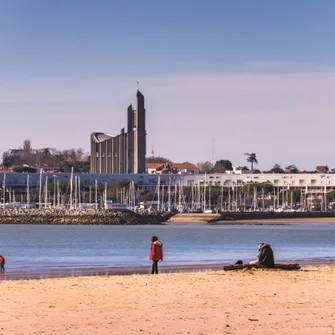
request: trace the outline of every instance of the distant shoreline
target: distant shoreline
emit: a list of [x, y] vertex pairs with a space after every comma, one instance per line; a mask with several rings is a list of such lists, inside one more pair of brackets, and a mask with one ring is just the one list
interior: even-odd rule
[[68, 212], [63, 210], [45, 211], [24, 210], [18, 213], [13, 211], [5, 212], [0, 212], [0, 224], [35, 224], [46, 225], [50, 224], [59, 225], [271, 225], [278, 225], [300, 223], [335, 223], [335, 212], [320, 213], [316, 212], [296, 213], [272, 213], [258, 212], [252, 213], [228, 212], [219, 214], [191, 213], [179, 213], [174, 215], [170, 213], [138, 214], [128, 210], [124, 211], [114, 211], [110, 212], [102, 211], [91, 212], [87, 211], [73, 212]]
[[264, 225], [271, 224], [276, 225], [299, 223], [299, 222], [304, 223], [335, 223], [335, 212], [323, 213], [313, 213], [289, 213], [289, 215], [278, 213], [233, 213], [211, 214], [196, 214], [188, 213], [175, 215], [168, 220], [167, 224], [171, 225], [175, 224], [179, 225], [188, 224], [198, 224], [221, 225]]
[[247, 220], [243, 220], [225, 221], [221, 220], [211, 223], [208, 224], [212, 225], [283, 225], [287, 224], [304, 223], [327, 223], [331, 224], [335, 223], [335, 218], [290, 218], [282, 219], [276, 218], [278, 219], [263, 219]]

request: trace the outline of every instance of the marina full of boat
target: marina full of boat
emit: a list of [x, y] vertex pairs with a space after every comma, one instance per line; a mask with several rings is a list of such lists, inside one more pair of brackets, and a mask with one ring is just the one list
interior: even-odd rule
[[[239, 175], [216, 174], [210, 175], [173, 175], [169, 176], [159, 175], [101, 175], [79, 174], [62, 174], [48, 175], [41, 170], [38, 174], [26, 174], [22, 173], [0, 174], [0, 208], [7, 209], [52, 209], [86, 210], [90, 209], [119, 210], [131, 210], [138, 213], [165, 212], [198, 213], [238, 212], [292, 212], [296, 211], [305, 212], [310, 212], [314, 211], [323, 212], [333, 211], [335, 207], [335, 181], [332, 174], [328, 175], [324, 174], [270, 175], [259, 174]], [[111, 190], [114, 186], [114, 192], [111, 197]]]

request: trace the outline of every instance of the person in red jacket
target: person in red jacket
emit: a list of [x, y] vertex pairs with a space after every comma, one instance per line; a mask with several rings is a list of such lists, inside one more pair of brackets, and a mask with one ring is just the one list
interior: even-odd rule
[[163, 261], [163, 244], [162, 242], [158, 240], [157, 236], [153, 236], [151, 240], [151, 249], [149, 259], [153, 261], [152, 265], [152, 269], [151, 274], [158, 274], [158, 263], [160, 260]]
[[1, 254], [0, 257], [0, 272], [5, 272], [5, 259]]

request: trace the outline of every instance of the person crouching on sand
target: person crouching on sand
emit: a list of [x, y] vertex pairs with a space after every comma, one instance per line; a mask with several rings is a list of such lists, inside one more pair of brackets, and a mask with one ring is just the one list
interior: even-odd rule
[[163, 244], [162, 242], [158, 240], [157, 236], [153, 236], [151, 240], [151, 249], [149, 259], [153, 261], [152, 265], [152, 269], [151, 274], [158, 274], [158, 264], [159, 260], [163, 261]]
[[274, 258], [273, 251], [270, 245], [262, 242], [259, 242], [258, 245], [259, 251], [257, 255], [258, 259], [258, 260], [250, 262], [250, 264], [257, 264], [262, 265], [266, 267], [274, 267], [275, 261], [274, 263]]

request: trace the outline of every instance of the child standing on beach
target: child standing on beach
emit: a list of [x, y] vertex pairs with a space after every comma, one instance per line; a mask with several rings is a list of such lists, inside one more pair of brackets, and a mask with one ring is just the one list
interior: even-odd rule
[[163, 243], [159, 241], [157, 236], [153, 236], [151, 240], [151, 249], [149, 259], [153, 261], [152, 265], [152, 269], [151, 274], [158, 274], [158, 264], [159, 260], [163, 261]]
[[5, 259], [1, 254], [0, 257], [0, 272], [5, 272]]

